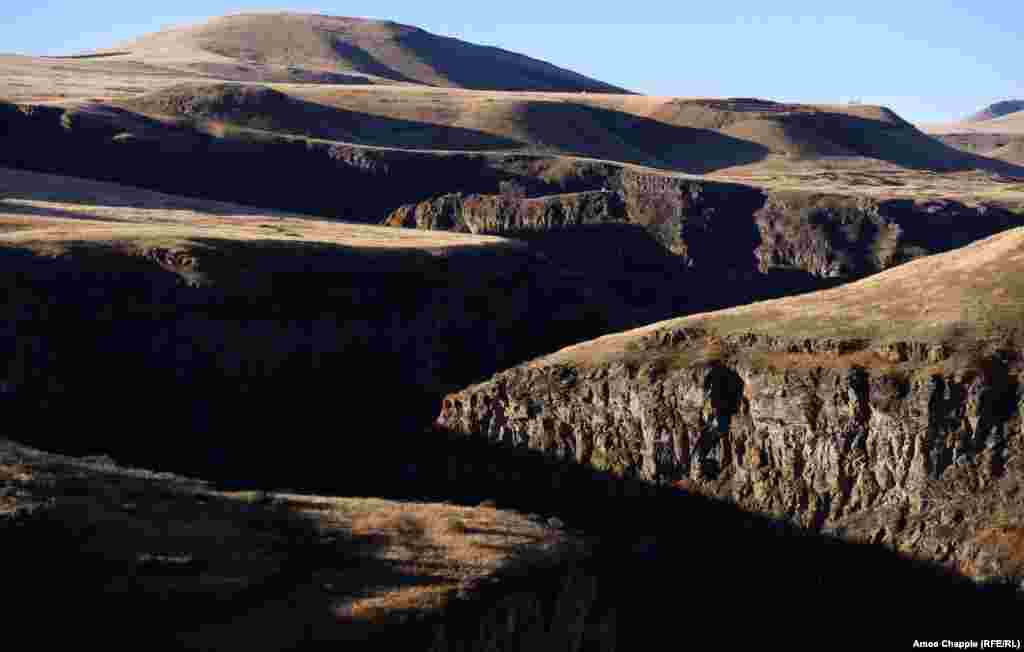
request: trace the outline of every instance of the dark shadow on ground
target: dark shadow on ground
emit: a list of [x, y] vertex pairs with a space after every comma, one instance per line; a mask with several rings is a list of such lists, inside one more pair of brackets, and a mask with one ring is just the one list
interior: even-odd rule
[[117, 102], [119, 106], [145, 114], [173, 116], [188, 120], [225, 122], [238, 127], [364, 145], [418, 149], [488, 150], [519, 149], [527, 144], [480, 131], [425, 122], [410, 121], [337, 108], [297, 98], [267, 87], [220, 83], [216, 84], [186, 84], [163, 89], [150, 94]]
[[[563, 161], [551, 156], [464, 154], [435, 154], [424, 152], [375, 150], [262, 133], [247, 133], [235, 138], [222, 138], [203, 133], [185, 125], [169, 126], [138, 115], [139, 135], [125, 138], [116, 117], [67, 116], [62, 109], [39, 107], [23, 110], [13, 105], [0, 103], [1, 166], [106, 181], [168, 193], [378, 224], [395, 208], [447, 192], [498, 193], [502, 181], [514, 181], [533, 196], [557, 192], [568, 192], [600, 188], [615, 171], [617, 166]], [[397, 127], [421, 129], [418, 125], [393, 124]]]
[[[449, 501], [472, 505], [484, 500], [546, 520], [554, 518], [599, 540], [594, 556], [575, 570], [598, 583], [598, 602], [588, 607], [596, 613], [616, 612], [618, 649], [628, 649], [655, 624], [681, 619], [695, 623], [742, 620], [744, 627], [728, 634], [731, 641], [768, 646], [767, 640], [783, 635], [792, 649], [810, 649], [835, 630], [837, 614], [855, 613], [870, 619], [892, 641], [970, 637], [1010, 637], [1020, 603], [1011, 587], [982, 587], [874, 546], [843, 543], [735, 509], [729, 505], [612, 476], [526, 450], [497, 446], [437, 431], [407, 432], [377, 431], [374, 444], [351, 436], [332, 442], [319, 437], [299, 451], [296, 437], [262, 452], [262, 458], [208, 467], [216, 479], [228, 480], [231, 473], [246, 474], [243, 484], [340, 495], [372, 495], [399, 500]], [[289, 563], [257, 589], [224, 602], [178, 601], [175, 596], [120, 598], [105, 591], [111, 577], [131, 571], [88, 551], [91, 528], [69, 533], [66, 520], [44, 519], [42, 528], [23, 530], [25, 538], [5, 536], [6, 549], [20, 559], [24, 584], [44, 589], [60, 583], [62, 603], [79, 607], [64, 623], [106, 622], [104, 612], [149, 625], [150, 640], [159, 641], [205, 623], [226, 622], [283, 594], [322, 565], [338, 564], [337, 552], [326, 555], [298, 544], [288, 555]], [[447, 614], [450, 645], [476, 638], [485, 609], [513, 592], [556, 592], [567, 568], [550, 575], [536, 574], [494, 587], [491, 596]], [[378, 643], [394, 636], [407, 642], [427, 640], [433, 620], [404, 629], [392, 628], [376, 637]], [[23, 601], [18, 608], [39, 617], [53, 595]], [[250, 432], [253, 441], [273, 442], [281, 436], [254, 423]], [[161, 470], [173, 470], [178, 463], [153, 450], [147, 460]], [[875, 629], [845, 631], [844, 640], [864, 641], [879, 634]], [[399, 584], [418, 583], [417, 577], [393, 576], [383, 566], [377, 575]], [[777, 632], [797, 611], [802, 616], [798, 631]], [[401, 441], [401, 456], [394, 455], [394, 442]], [[935, 613], [956, 614], [956, 618], [934, 618]]]
[[857, 155], [887, 162], [909, 169], [943, 172], [977, 169], [1017, 177], [1024, 177], [1024, 167], [955, 149], [938, 139], [927, 135], [906, 123], [893, 123], [836, 113], [823, 112], [819, 113], [796, 114], [786, 117], [785, 121], [801, 128], [810, 130], [821, 138]]
[[704, 174], [726, 167], [755, 163], [767, 157], [771, 152], [764, 146], [710, 130], [676, 126], [619, 111], [569, 102], [526, 102], [520, 122], [532, 142], [559, 153], [658, 167], [694, 174]]
[[398, 71], [384, 64], [366, 50], [362, 48], [337, 38], [332, 38], [331, 46], [334, 51], [351, 65], [356, 70], [371, 75], [406, 83], [420, 84], [424, 83], [404, 75]]
[[[598, 81], [589, 79], [540, 61], [518, 54], [492, 47], [482, 46], [432, 34], [417, 28], [401, 32], [396, 39], [398, 44], [412, 52], [416, 60], [423, 62], [440, 76], [456, 86], [481, 90], [542, 91], [576, 92], [581, 91], [621, 93], [626, 91]], [[495, 77], [494, 70], [496, 58], [505, 64], [502, 68], [503, 76]]]

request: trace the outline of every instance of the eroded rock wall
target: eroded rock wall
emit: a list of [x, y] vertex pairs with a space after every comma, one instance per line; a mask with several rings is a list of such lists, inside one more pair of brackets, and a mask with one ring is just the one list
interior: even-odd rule
[[875, 273], [924, 255], [950, 250], [1024, 223], [1024, 217], [997, 205], [968, 205], [950, 200], [899, 200], [793, 191], [765, 191], [747, 186], [642, 172], [625, 167], [609, 178], [605, 190], [540, 197], [448, 194], [397, 209], [385, 221], [386, 225], [539, 238], [546, 233], [585, 229], [597, 225], [631, 225], [639, 228], [668, 257], [661, 264], [703, 271], [736, 281], [759, 282], [768, 274], [797, 273], [813, 279], [851, 280]]
[[[681, 362], [677, 347], [706, 347], [706, 333], [680, 331], [648, 344], [649, 349], [635, 360], [579, 367], [567, 365], [522, 366], [446, 398], [437, 423], [458, 432], [540, 450], [623, 475], [721, 497], [751, 510], [794, 521], [806, 527], [842, 531], [855, 537], [906, 546], [913, 552], [973, 569], [980, 546], [968, 546], [969, 527], [935, 536], [934, 528], [950, 525], [947, 506], [952, 498], [962, 502], [960, 521], [991, 522], [974, 518], [998, 503], [1006, 514], [1023, 514], [1018, 485], [1024, 474], [1024, 433], [1022, 427], [1021, 351], [1013, 349], [992, 350], [968, 360], [941, 347], [908, 343], [859, 352], [860, 343], [763, 341], [752, 335], [731, 338], [740, 354]], [[919, 518], [923, 531], [906, 530], [907, 518]], [[1013, 534], [992, 534], [993, 540]]]

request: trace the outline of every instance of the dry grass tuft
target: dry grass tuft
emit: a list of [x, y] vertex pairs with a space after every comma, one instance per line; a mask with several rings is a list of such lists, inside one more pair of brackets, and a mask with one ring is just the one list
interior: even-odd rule
[[28, 467], [21, 464], [0, 464], [0, 482], [8, 482], [25, 483], [32, 480], [32, 475]]
[[1006, 568], [1015, 569], [1019, 573], [1024, 571], [1024, 527], [1017, 527], [1007, 526], [1005, 527], [987, 528], [978, 532], [974, 539], [976, 543], [986, 547], [993, 548]]

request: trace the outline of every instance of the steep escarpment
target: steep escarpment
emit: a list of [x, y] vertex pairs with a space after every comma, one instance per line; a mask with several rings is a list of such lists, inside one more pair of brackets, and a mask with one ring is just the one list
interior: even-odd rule
[[385, 220], [384, 225], [433, 230], [448, 230], [465, 233], [501, 233], [508, 234], [531, 231], [545, 231], [578, 226], [626, 222], [624, 204], [619, 196], [609, 191], [590, 191], [580, 193], [529, 198], [512, 195], [477, 195], [467, 196], [456, 193], [445, 195], [417, 204], [400, 207]]
[[724, 273], [731, 281], [763, 282], [767, 274], [799, 273], [814, 279], [856, 279], [924, 255], [949, 250], [1023, 223], [1024, 217], [998, 205], [968, 205], [950, 200], [883, 199], [794, 191], [764, 191], [753, 187], [647, 173], [625, 167], [606, 180], [607, 187], [599, 191], [541, 197], [449, 194], [397, 209], [383, 222], [387, 225], [529, 238], [540, 245], [547, 234], [565, 239], [567, 230], [578, 232], [582, 244], [595, 228], [631, 227], [648, 239], [650, 248], [662, 251], [661, 264], [717, 274]]
[[[566, 274], [526, 249], [413, 250], [386, 252], [316, 243], [242, 241], [198, 237], [173, 246], [93, 243], [69, 246], [56, 256], [7, 244], [0, 251], [5, 278], [5, 327], [0, 338], [6, 362], [2, 370], [5, 408], [28, 419], [43, 418], [59, 421], [116, 404], [109, 437], [140, 451], [149, 446], [124, 426], [164, 411], [168, 415], [146, 427], [153, 432], [180, 429], [173, 455], [185, 458], [190, 448], [198, 459], [226, 454], [245, 433], [234, 425], [256, 421], [314, 430], [325, 406], [376, 411], [380, 427], [416, 428], [429, 421], [432, 403], [444, 392], [554, 346], [569, 344], [584, 334], [597, 335], [629, 314], [620, 297]], [[31, 435], [72, 450], [113, 445], [113, 440], [68, 438], [49, 428]], [[264, 454], [250, 449], [231, 455], [235, 462]], [[208, 439], [202, 434], [223, 430], [224, 438]], [[401, 410], [386, 407], [399, 400]]]
[[[40, 443], [81, 452], [117, 448], [147, 452], [154, 436], [175, 460], [245, 465], [247, 460], [274, 463], [276, 446], [238, 446], [253, 423], [300, 429], [320, 438], [323, 409], [374, 412], [378, 427], [413, 432], [428, 424], [442, 395], [544, 351], [641, 323], [651, 315], [646, 296], [627, 286], [611, 287], [550, 259], [527, 243], [491, 237], [395, 229], [326, 220], [160, 194], [112, 184], [0, 169], [0, 269], [4, 270], [1, 338], [0, 397], [6, 412], [32, 422], [43, 418], [53, 426], [26, 433]], [[75, 438], [57, 426], [100, 411], [108, 415], [103, 438]], [[344, 441], [346, 450], [385, 444], [357, 429]], [[670, 314], [671, 302], [656, 304], [657, 315]], [[138, 438], [134, 424], [141, 422], [149, 435]]]
[[818, 277], [853, 279], [875, 273], [922, 256], [954, 249], [1001, 231], [1024, 223], [1024, 216], [996, 204], [979, 204], [970, 206], [954, 200], [877, 199], [865, 197], [797, 192], [776, 191], [769, 193], [765, 204], [755, 216], [761, 241], [755, 251], [759, 269], [766, 270], [777, 267], [802, 269]]
[[671, 321], [578, 345], [508, 371], [445, 399], [438, 423], [456, 431], [542, 450], [614, 472], [724, 498], [749, 509], [891, 545], [971, 574], [1017, 575], [1021, 569], [1015, 541], [1024, 523], [1019, 483], [1024, 476], [1024, 442], [1020, 314], [1024, 295], [1019, 279], [1024, 253], [1024, 234], [1019, 228], [946, 254], [925, 258], [841, 288]]

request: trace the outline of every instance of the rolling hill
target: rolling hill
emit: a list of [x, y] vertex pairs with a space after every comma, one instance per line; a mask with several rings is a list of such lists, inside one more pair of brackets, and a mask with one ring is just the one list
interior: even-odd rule
[[64, 57], [0, 56], [0, 403], [10, 431], [0, 435], [0, 536], [15, 563], [13, 621], [34, 632], [90, 631], [112, 613], [145, 629], [151, 648], [163, 637], [195, 649], [319, 649], [338, 641], [353, 649], [556, 649], [631, 649], [659, 623], [696, 622], [717, 605], [745, 624], [728, 637], [781, 632], [798, 642], [878, 632], [922, 627], [908, 607], [999, 638], [1015, 621], [991, 610], [998, 602], [1019, 611], [1024, 577], [1024, 156], [1010, 130], [1023, 112], [997, 106], [962, 139], [934, 138], [882, 106], [777, 103], [766, 99], [644, 97], [528, 57], [384, 21], [277, 12], [234, 15], [151, 34], [103, 51]]
[[219, 82], [178, 84], [149, 93], [112, 101], [113, 105], [152, 118], [191, 119], [355, 144], [401, 149], [449, 151], [467, 150], [545, 153], [621, 162], [696, 174], [769, 163], [785, 165], [801, 161], [827, 160], [840, 167], [870, 161], [909, 169], [943, 171], [979, 169], [1024, 175], [1004, 162], [957, 150], [924, 134], [885, 107], [782, 104], [765, 100], [731, 99], [726, 100], [623, 96], [607, 94], [510, 93], [404, 86], [277, 85], [269, 88]]
[[1014, 113], [1024, 111], [1024, 100], [1006, 100], [991, 104], [980, 111], [970, 116], [963, 121], [967, 122], [983, 122], [1001, 118]]
[[166, 29], [102, 51], [70, 57], [0, 57], [0, 98], [23, 104], [43, 104], [86, 114], [104, 114], [131, 134], [150, 119], [182, 121], [221, 135], [225, 128], [392, 149], [545, 153], [635, 164], [694, 175], [724, 171], [793, 170], [808, 162], [826, 161], [833, 169], [876, 167], [930, 172], [979, 171], [1024, 177], [1024, 170], [1005, 161], [962, 151], [929, 137], [883, 106], [787, 104], [754, 98], [691, 98], [640, 96], [527, 57], [439, 36], [393, 22], [292, 13], [231, 15], [196, 25]]
[[393, 22], [295, 13], [241, 14], [216, 18], [203, 24], [164, 30], [114, 47], [111, 52], [131, 59], [234, 79], [287, 81], [290, 77], [328, 82], [368, 80], [446, 87], [503, 90], [534, 90], [568, 92], [626, 92], [619, 88], [529, 57], [497, 48], [478, 45]]
[[971, 118], [951, 123], [927, 124], [921, 126], [922, 130], [930, 134], [940, 135], [945, 134], [989, 134], [1024, 135], [1024, 110], [1019, 110], [1012, 112], [999, 114], [982, 120]]

